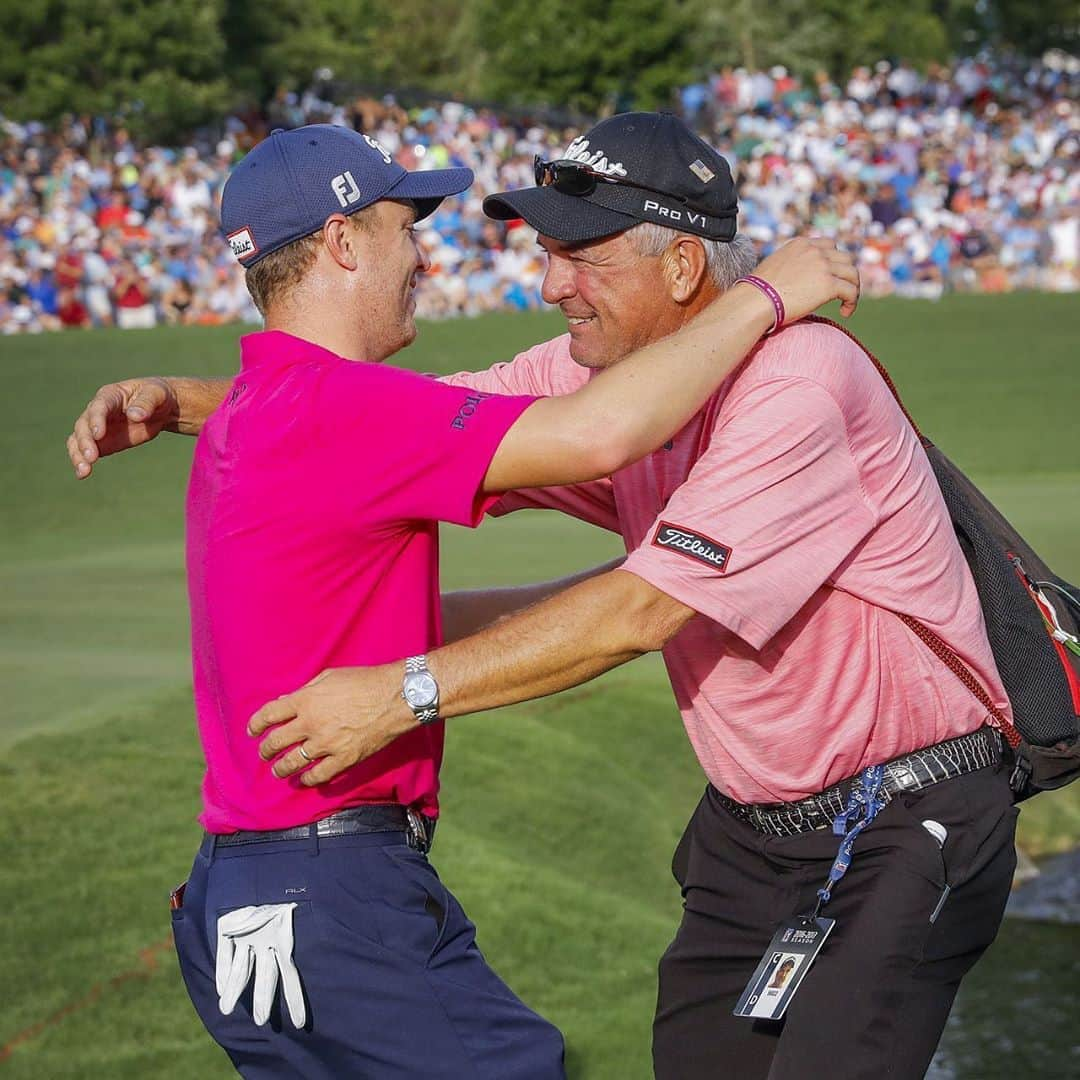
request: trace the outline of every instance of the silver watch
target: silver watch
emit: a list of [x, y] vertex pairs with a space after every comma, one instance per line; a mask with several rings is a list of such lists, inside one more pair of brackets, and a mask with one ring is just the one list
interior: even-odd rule
[[439, 718], [439, 690], [437, 682], [427, 667], [425, 655], [406, 658], [402, 695], [420, 724], [430, 724]]

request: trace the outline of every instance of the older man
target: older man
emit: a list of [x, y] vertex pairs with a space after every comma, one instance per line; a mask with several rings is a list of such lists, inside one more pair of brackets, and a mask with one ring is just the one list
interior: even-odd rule
[[[473, 928], [424, 857], [434, 825], [442, 744], [438, 688], [424, 655], [440, 643], [436, 520], [476, 524], [495, 496], [510, 489], [594, 481], [644, 455], [684, 425], [778, 319], [776, 303], [797, 317], [836, 295], [855, 303], [857, 281], [850, 261], [823, 242], [794, 244], [763, 266], [764, 281], [694, 305], [695, 322], [567, 396], [495, 395], [378, 365], [415, 337], [412, 291], [427, 262], [414, 239], [414, 222], [472, 181], [467, 169], [408, 174], [370, 137], [318, 124], [270, 136], [235, 169], [222, 196], [222, 224], [267, 329], [243, 338], [240, 374], [200, 432], [188, 495], [187, 543], [196, 711], [207, 765], [201, 821], [207, 831], [187, 885], [174, 896], [174, 934], [187, 987], [205, 1024], [245, 1076], [542, 1078], [562, 1075], [559, 1033], [525, 1007], [489, 969], [475, 946]], [[332, 666], [379, 663], [408, 655], [397, 681], [414, 729], [322, 786], [278, 779], [244, 729], [257, 704]], [[671, 266], [672, 285], [688, 291], [692, 266]], [[272, 1023], [279, 979], [288, 1021]], [[315, 747], [298, 746], [299, 760], [313, 761]]]

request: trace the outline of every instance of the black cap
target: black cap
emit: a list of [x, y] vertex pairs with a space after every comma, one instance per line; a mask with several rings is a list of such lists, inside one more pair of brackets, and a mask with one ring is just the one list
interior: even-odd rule
[[522, 218], [539, 233], [564, 243], [577, 243], [613, 235], [642, 222], [652, 222], [715, 240], [730, 241], [736, 234], [737, 199], [733, 180], [726, 160], [673, 115], [658, 113], [624, 113], [602, 121], [570, 144], [558, 160], [575, 160], [600, 173], [638, 185], [599, 182], [592, 193], [582, 196], [566, 194], [548, 185], [489, 195], [482, 206], [487, 216], [502, 220]]

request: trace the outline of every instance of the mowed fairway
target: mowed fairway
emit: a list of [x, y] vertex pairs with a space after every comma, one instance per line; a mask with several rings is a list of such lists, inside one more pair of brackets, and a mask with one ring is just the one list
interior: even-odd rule
[[[186, 873], [195, 847], [200, 758], [190, 708], [181, 513], [191, 441], [173, 436], [103, 463], [88, 482], [74, 481], [63, 446], [72, 419], [99, 383], [149, 371], [228, 374], [235, 365], [236, 328], [57, 335], [0, 340], [4, 412], [0, 433], [0, 658], [5, 708], [0, 715], [0, 789], [8, 842], [0, 878], [0, 965], [5, 1007], [0, 1018], [0, 1076], [28, 1078], [174, 1078], [232, 1076], [226, 1060], [203, 1032], [185, 997], [169, 942], [167, 893]], [[571, 1077], [646, 1078], [656, 960], [676, 925], [680, 901], [667, 869], [672, 849], [703, 785], [659, 663], [651, 657], [560, 697], [454, 722], [449, 737], [436, 865], [479, 925], [479, 942], [495, 966], [524, 997], [565, 1031]], [[1068, 297], [1010, 296], [864, 304], [852, 327], [887, 362], [923, 429], [978, 479], [1062, 574], [1080, 580], [1080, 454], [1076, 442], [1080, 305]], [[1075, 1075], [1068, 992], [1080, 971], [1078, 930], [1009, 925], [962, 995], [942, 1053], [942, 1075], [971, 1078]], [[541, 579], [603, 560], [620, 550], [617, 539], [554, 514], [518, 514], [477, 531], [444, 530], [444, 586]], [[422, 371], [483, 366], [562, 329], [557, 316], [504, 316], [427, 326], [403, 360]], [[1038, 853], [1061, 850], [1080, 840], [1080, 790], [1028, 803], [1021, 818], [1025, 846]]]

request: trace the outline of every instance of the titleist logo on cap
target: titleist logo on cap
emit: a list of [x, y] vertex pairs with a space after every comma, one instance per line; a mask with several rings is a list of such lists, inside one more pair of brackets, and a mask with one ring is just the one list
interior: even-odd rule
[[679, 526], [660, 521], [652, 545], [672, 550], [715, 568], [721, 572], [726, 570], [732, 553], [732, 549], [708, 537]]
[[258, 247], [255, 242], [250, 228], [245, 227], [230, 233], [226, 239], [234, 256], [240, 261], [258, 252]]
[[591, 148], [589, 139], [582, 137], [577, 137], [567, 148], [563, 156], [564, 160], [580, 162], [597, 172], [612, 176], [627, 177], [627, 171], [622, 162], [609, 160], [605, 150]]

